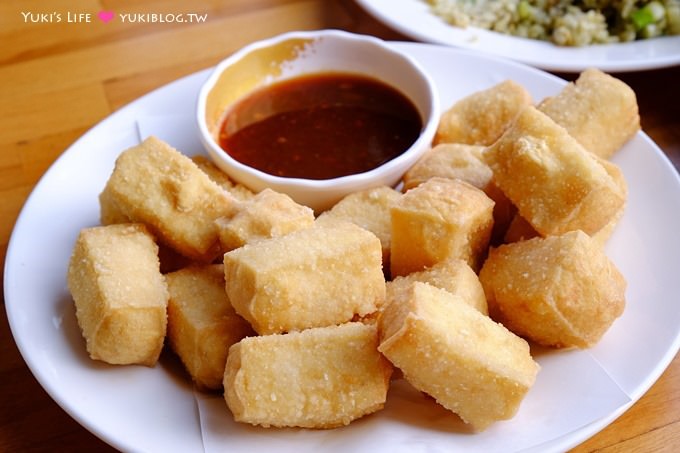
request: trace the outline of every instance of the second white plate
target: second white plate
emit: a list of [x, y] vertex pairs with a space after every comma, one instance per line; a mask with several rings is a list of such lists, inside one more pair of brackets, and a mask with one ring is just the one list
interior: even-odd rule
[[515, 37], [473, 27], [464, 29], [450, 25], [430, 12], [429, 6], [425, 0], [356, 0], [366, 11], [396, 30], [414, 39], [431, 43], [450, 45], [505, 57], [547, 70], [569, 72], [579, 72], [592, 66], [608, 72], [637, 71], [672, 66], [680, 63], [680, 36], [664, 37], [619, 44], [595, 45], [580, 47], [560, 47], [548, 42]]

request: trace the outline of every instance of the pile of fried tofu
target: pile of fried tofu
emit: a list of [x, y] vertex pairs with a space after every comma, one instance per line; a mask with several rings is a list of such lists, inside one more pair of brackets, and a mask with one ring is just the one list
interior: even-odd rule
[[236, 421], [267, 427], [334, 428], [384, 408], [391, 379], [402, 378], [457, 415], [476, 432], [514, 416], [540, 372], [529, 345], [587, 348], [597, 343], [624, 309], [626, 282], [602, 248], [623, 215], [628, 190], [622, 171], [608, 159], [640, 129], [636, 96], [623, 82], [597, 70], [588, 70], [553, 97], [535, 104], [525, 88], [509, 80], [461, 99], [444, 112], [432, 149], [405, 174], [399, 189], [384, 186], [353, 193], [319, 216], [286, 195], [268, 189], [256, 194], [234, 182], [203, 157], [189, 158], [154, 136], [121, 153], [100, 196], [101, 225], [80, 231], [68, 268], [68, 285], [75, 303], [77, 319], [91, 357], [111, 364], [155, 366], [165, 344], [179, 357], [199, 391], [221, 391]]

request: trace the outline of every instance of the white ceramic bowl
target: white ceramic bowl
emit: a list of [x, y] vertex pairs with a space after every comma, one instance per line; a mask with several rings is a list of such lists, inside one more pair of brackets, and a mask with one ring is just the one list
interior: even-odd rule
[[[433, 81], [415, 60], [391, 47], [385, 42], [377, 38], [334, 30], [308, 32], [292, 32], [254, 43], [242, 49], [219, 63], [200, 91], [197, 107], [197, 118], [202, 142], [215, 163], [232, 178], [257, 192], [267, 187], [285, 193], [299, 203], [311, 207], [318, 212], [328, 208], [349, 193], [381, 185], [395, 186], [405, 172], [430, 146], [439, 120], [439, 98]], [[420, 135], [410, 148], [395, 158], [372, 170], [352, 175], [322, 180], [280, 177], [265, 173], [237, 161], [220, 147], [218, 138], [222, 121], [232, 105], [253, 91], [272, 83], [303, 75], [324, 72], [343, 72], [373, 77], [395, 88], [412, 101], [422, 118], [423, 125]]]

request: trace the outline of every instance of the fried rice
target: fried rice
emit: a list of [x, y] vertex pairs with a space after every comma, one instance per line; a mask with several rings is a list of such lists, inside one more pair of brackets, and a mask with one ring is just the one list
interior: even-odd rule
[[680, 0], [660, 0], [646, 1], [622, 0], [425, 0], [431, 5], [432, 11], [450, 24], [461, 27], [473, 26], [515, 36], [550, 41], [561, 46], [581, 46], [595, 44], [632, 41], [666, 35], [680, 34]]

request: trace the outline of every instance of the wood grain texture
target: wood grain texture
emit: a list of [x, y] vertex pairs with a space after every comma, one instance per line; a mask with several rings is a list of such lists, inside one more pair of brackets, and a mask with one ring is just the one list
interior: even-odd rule
[[[154, 0], [143, 2], [132, 0], [6, 0], [0, 3], [0, 146], [0, 264], [3, 268], [10, 234], [20, 209], [38, 180], [57, 157], [84, 132], [114, 111], [149, 91], [181, 77], [211, 66], [248, 43], [287, 31], [332, 28], [371, 34], [385, 39], [408, 40], [368, 15], [352, 0], [200, 0], [192, 2], [177, 0]], [[3, 309], [0, 325], [0, 451], [56, 451], [84, 452], [113, 450], [73, 420], [49, 397], [32, 376], [16, 348]], [[664, 374], [638, 402], [611, 425], [572, 451], [577, 452], [680, 451], [680, 360], [676, 357]], [[658, 143], [677, 168], [680, 160], [680, 66], [667, 69], [617, 75], [633, 87], [638, 96], [644, 130]], [[205, 22], [164, 24], [110, 22], [104, 25], [96, 17], [97, 12], [104, 9], [134, 13], [185, 13], [207, 14]], [[24, 23], [22, 12], [60, 12], [64, 14], [69, 11], [90, 12], [94, 18], [92, 23]], [[575, 74], [558, 74], [572, 80]]]

